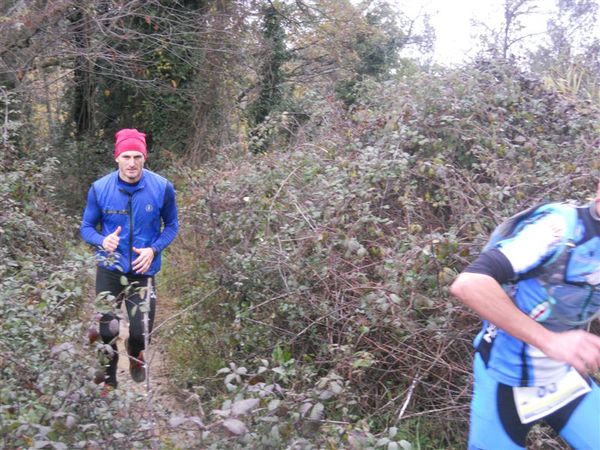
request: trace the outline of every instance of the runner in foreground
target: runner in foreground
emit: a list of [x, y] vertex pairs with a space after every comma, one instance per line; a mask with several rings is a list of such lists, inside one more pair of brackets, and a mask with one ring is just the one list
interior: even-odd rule
[[484, 320], [482, 329], [475, 339], [474, 381], [468, 449], [505, 450], [525, 448], [527, 433], [536, 422], [543, 419], [559, 433], [574, 449], [600, 450], [600, 388], [592, 376], [600, 368], [600, 337], [586, 331], [590, 322], [600, 314], [600, 182], [594, 202], [582, 207], [564, 204], [549, 204], [537, 209], [524, 219], [513, 233], [501, 239], [485, 251], [458, 276], [451, 287], [451, 293], [480, 315]]

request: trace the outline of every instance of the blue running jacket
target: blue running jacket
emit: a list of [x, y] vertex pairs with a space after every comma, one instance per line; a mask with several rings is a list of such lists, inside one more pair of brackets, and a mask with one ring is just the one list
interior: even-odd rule
[[[138, 256], [131, 247], [141, 248], [152, 247], [155, 253], [155, 258], [145, 275], [152, 276], [161, 269], [161, 251], [169, 245], [176, 236], [179, 228], [174, 187], [168, 180], [149, 170], [143, 169], [141, 180], [136, 185], [128, 185], [120, 180], [116, 170], [93, 183], [88, 193], [87, 202], [80, 229], [81, 236], [88, 243], [97, 247], [98, 264], [110, 270], [133, 274], [132, 263]], [[102, 248], [103, 239], [116, 230], [121, 225], [120, 242], [116, 251], [111, 254]], [[96, 231], [99, 223], [101, 227], [100, 232]]]

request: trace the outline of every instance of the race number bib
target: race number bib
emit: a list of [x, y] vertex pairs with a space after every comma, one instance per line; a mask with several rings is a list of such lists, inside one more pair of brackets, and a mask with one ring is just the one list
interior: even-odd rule
[[573, 400], [591, 391], [591, 388], [581, 375], [575, 370], [571, 368], [569, 372], [558, 381], [545, 386], [531, 387], [513, 387], [513, 394], [516, 407], [521, 423], [526, 424], [542, 418], [550, 414], [559, 409]]

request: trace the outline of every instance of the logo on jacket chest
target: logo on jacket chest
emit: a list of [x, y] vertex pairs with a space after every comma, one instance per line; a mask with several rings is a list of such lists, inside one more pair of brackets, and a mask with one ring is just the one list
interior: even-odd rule
[[149, 203], [145, 206], [145, 211], [149, 213], [151, 213], [154, 209], [153, 205]]

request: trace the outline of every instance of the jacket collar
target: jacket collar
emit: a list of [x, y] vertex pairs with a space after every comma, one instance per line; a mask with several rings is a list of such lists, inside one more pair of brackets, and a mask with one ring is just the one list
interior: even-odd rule
[[142, 189], [145, 187], [145, 175], [146, 169], [142, 169], [142, 174], [140, 180], [134, 184], [128, 183], [120, 179], [118, 169], [114, 173], [114, 178], [115, 182], [119, 189], [132, 193]]

